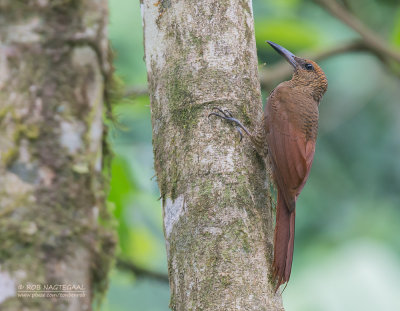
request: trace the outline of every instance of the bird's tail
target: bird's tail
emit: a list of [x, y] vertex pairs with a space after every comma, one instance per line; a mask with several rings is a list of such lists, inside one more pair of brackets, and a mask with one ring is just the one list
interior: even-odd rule
[[293, 255], [294, 245], [295, 221], [295, 210], [289, 212], [283, 197], [278, 191], [276, 214], [276, 222], [274, 238], [274, 249], [273, 272], [273, 277], [277, 283], [275, 291], [279, 288], [280, 285], [289, 281], [291, 271]]

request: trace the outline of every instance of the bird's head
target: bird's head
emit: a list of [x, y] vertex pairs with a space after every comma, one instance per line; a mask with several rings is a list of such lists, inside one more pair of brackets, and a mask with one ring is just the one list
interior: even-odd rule
[[267, 41], [271, 46], [291, 64], [294, 68], [294, 72], [292, 80], [297, 85], [305, 87], [310, 90], [312, 96], [318, 101], [319, 101], [327, 89], [328, 84], [326, 76], [320, 67], [313, 61], [301, 58], [296, 56], [292, 53], [283, 47], [277, 44], [270, 41]]

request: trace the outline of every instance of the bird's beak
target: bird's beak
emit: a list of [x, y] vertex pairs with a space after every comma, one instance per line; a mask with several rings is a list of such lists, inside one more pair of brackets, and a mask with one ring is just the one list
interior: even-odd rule
[[298, 64], [297, 63], [295, 58], [296, 56], [292, 53], [283, 47], [275, 43], [270, 41], [265, 41], [268, 43], [281, 55], [295, 68], [296, 68]]

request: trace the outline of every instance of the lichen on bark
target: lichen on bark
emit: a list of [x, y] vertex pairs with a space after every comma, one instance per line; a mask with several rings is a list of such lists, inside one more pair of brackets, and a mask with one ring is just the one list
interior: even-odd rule
[[[0, 310], [91, 310], [92, 298], [105, 290], [106, 276], [111, 262], [115, 243], [112, 233], [106, 228], [98, 224], [99, 215], [105, 218], [105, 179], [102, 172], [103, 120], [103, 102], [111, 68], [107, 58], [108, 50], [106, 33], [107, 13], [107, 1], [8, 1], [0, 2], [0, 227], [0, 273], [6, 273], [14, 281], [8, 283], [12, 294], [0, 300]], [[17, 286], [28, 284], [82, 284], [86, 289], [86, 298], [33, 299], [17, 297]]]
[[161, 2], [156, 7], [152, 1], [141, 1], [141, 7], [143, 18], [145, 53], [151, 103], [155, 165], [162, 201], [171, 295], [170, 307], [175, 310], [282, 310], [281, 296], [275, 293], [268, 277], [272, 257], [273, 217], [265, 165], [247, 139], [239, 144], [237, 133], [232, 126], [218, 119], [207, 118], [213, 107], [228, 109], [250, 128], [263, 116], [257, 69], [257, 62], [251, 1], [241, 0], [212, 1], [206, 0], [198, 2]]

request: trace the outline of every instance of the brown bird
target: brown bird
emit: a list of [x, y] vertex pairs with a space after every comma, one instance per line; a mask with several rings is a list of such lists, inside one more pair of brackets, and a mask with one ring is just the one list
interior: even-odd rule
[[327, 88], [327, 79], [321, 68], [313, 61], [297, 57], [286, 49], [275, 43], [268, 41], [270, 45], [294, 67], [294, 72], [291, 80], [280, 83], [271, 93], [265, 107], [263, 120], [256, 125], [255, 133], [251, 133], [240, 121], [232, 117], [230, 112], [216, 108], [221, 114], [213, 112], [209, 115], [214, 115], [235, 123], [242, 139], [241, 128], [248, 134], [257, 151], [265, 160], [269, 157], [277, 190], [276, 222], [274, 240], [273, 278], [276, 282], [276, 291], [280, 285], [289, 281], [292, 264], [294, 244], [296, 201], [308, 178], [313, 160], [317, 135], [319, 114], [318, 107], [321, 99]]

